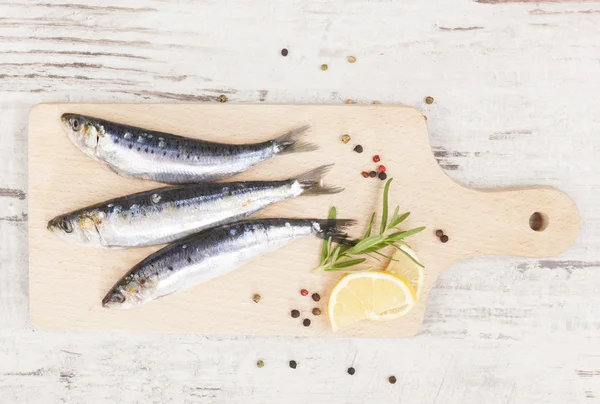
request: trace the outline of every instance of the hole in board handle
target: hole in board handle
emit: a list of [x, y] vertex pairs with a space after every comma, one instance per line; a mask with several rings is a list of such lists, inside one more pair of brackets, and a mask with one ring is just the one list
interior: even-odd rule
[[540, 212], [535, 212], [530, 216], [529, 221], [529, 225], [532, 230], [540, 232], [545, 230], [548, 226], [549, 222], [548, 216]]

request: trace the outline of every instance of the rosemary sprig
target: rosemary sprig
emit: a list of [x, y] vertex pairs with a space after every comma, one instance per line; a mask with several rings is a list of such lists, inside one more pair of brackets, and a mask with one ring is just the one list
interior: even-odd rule
[[[426, 227], [419, 227], [403, 231], [397, 227], [409, 217], [410, 211], [399, 216], [399, 206], [396, 207], [392, 216], [388, 218], [389, 212], [388, 206], [389, 190], [392, 178], [386, 182], [384, 189], [381, 223], [377, 235], [372, 235], [375, 213], [372, 214], [366, 231], [363, 237], [349, 242], [350, 245], [342, 244], [333, 245], [331, 237], [323, 241], [320, 264], [313, 272], [323, 271], [332, 272], [360, 272], [369, 270], [373, 267], [360, 267], [367, 259], [362, 257], [374, 254], [392, 259], [379, 251], [391, 246], [405, 254], [419, 266], [424, 267], [400, 246], [404, 245], [409, 246], [403, 239], [423, 231]], [[332, 207], [329, 212], [328, 219], [335, 220], [337, 215], [336, 207]]]

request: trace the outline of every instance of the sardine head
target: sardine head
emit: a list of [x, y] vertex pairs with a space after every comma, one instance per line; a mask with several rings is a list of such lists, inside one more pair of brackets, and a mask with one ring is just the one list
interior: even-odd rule
[[87, 215], [73, 213], [58, 216], [49, 221], [47, 225], [47, 229], [65, 241], [76, 244], [93, 247], [103, 247], [102, 241], [97, 226], [99, 224]]
[[138, 278], [132, 275], [126, 275], [109, 291], [102, 301], [103, 307], [110, 308], [129, 309], [146, 303], [153, 299], [154, 295], [154, 282]]
[[94, 157], [99, 139], [104, 133], [104, 129], [101, 124], [90, 118], [81, 115], [69, 114], [62, 114], [61, 120], [66, 133], [70, 140], [80, 149], [89, 156]]

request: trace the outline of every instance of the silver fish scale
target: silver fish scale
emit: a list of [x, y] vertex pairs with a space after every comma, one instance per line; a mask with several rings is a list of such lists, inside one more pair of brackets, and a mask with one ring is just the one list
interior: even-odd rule
[[294, 219], [263, 219], [252, 221], [245, 221], [209, 229], [174, 243], [154, 253], [131, 270], [130, 274], [140, 279], [152, 279], [158, 277], [156, 284], [156, 297], [187, 289], [195, 285], [228, 273], [261, 254], [278, 249], [296, 239], [317, 234], [312, 220]]
[[[251, 167], [280, 153], [294, 141], [290, 141], [282, 145], [273, 140], [252, 144], [225, 144], [200, 140], [124, 125], [95, 118], [80, 117], [95, 127], [102, 129], [92, 157], [105, 163], [116, 172], [124, 177], [144, 179], [173, 184], [178, 184], [215, 181], [227, 178], [247, 170]], [[297, 129], [298, 134], [303, 132], [307, 127]]]
[[255, 144], [241, 145], [222, 144], [187, 138], [160, 132], [154, 132], [104, 121], [94, 120], [105, 127], [105, 136], [99, 138], [95, 157], [106, 163], [115, 171], [125, 177], [138, 178], [173, 184], [221, 180], [242, 172], [263, 161], [272, 158], [277, 152], [274, 141], [269, 141]]
[[97, 233], [101, 240], [102, 246], [109, 247], [138, 247], [168, 243], [210, 227], [246, 218], [273, 203], [297, 196], [302, 192], [295, 180], [265, 182], [233, 182], [225, 184], [214, 183], [173, 186], [146, 191], [111, 200], [69, 213], [71, 217], [91, 216], [103, 218], [96, 226]]

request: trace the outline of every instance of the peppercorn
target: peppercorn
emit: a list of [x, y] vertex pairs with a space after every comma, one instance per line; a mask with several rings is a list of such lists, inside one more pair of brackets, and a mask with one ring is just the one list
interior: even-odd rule
[[254, 294], [253, 297], [253, 301], [256, 303], [260, 302], [261, 298], [261, 295], [259, 294]]
[[317, 293], [313, 293], [312, 295], [312, 299], [316, 302], [320, 301], [320, 295]]
[[395, 376], [390, 376], [389, 379], [388, 378], [390, 384], [394, 384], [398, 381], [397, 380]]
[[324, 71], [326, 71], [328, 69], [328, 65], [326, 64], [322, 64], [321, 66], [321, 70]]
[[439, 229], [438, 230], [437, 229], [435, 233], [436, 237], [438, 237], [439, 238], [443, 236], [444, 234], [443, 230]]
[[378, 172], [386, 172], [386, 167], [383, 165], [379, 165], [378, 168]]
[[305, 327], [309, 327], [311, 323], [311, 320], [309, 319], [305, 319], [303, 320], [303, 324]]
[[380, 156], [378, 155], [374, 155], [373, 157], [373, 161], [376, 163], [380, 161]]
[[312, 310], [312, 314], [316, 316], [322, 315], [321, 314], [321, 310], [318, 308], [313, 308]]
[[295, 369], [296, 369], [297, 366], [297, 362], [293, 360], [290, 360], [289, 363], [290, 368]]
[[352, 150], [358, 153], [362, 153], [363, 151], [363, 147], [360, 145], [358, 145]]
[[351, 139], [350, 135], [346, 134], [344, 134], [341, 138], [342, 143], [347, 144]]
[[368, 178], [369, 177], [369, 173], [365, 171], [361, 172], [361, 174], [364, 178]]
[[430, 96], [428, 96], [425, 98], [425, 102], [428, 104], [432, 104], [434, 102], [434, 98]]
[[297, 310], [295, 309], [291, 311], [291, 317], [294, 318], [298, 318], [300, 314], [301, 313]]
[[225, 95], [221, 95], [218, 97], [218, 101], [222, 103], [226, 102], [227, 101], [227, 97]]
[[256, 364], [257, 367], [260, 368], [264, 367], [264, 363], [263, 360], [258, 360]]
[[349, 56], [348, 58], [348, 62], [351, 63], [355, 63], [356, 61], [356, 57], [353, 56]]
[[375, 171], [370, 171], [369, 173], [369, 177], [373, 178], [377, 176], [377, 172]]
[[288, 55], [288, 50], [285, 48], [284, 47], [281, 51], [281, 55], [285, 57]]
[[308, 294], [308, 290], [304, 289], [301, 289], [300, 294], [303, 296], [307, 296]]
[[353, 367], [349, 367], [351, 368], [348, 368], [347, 373], [351, 375], [354, 375], [355, 373], [355, 369]]
[[449, 241], [449, 237], [446, 235], [442, 235], [440, 238], [441, 242], [444, 243], [448, 242]]
[[378, 176], [380, 180], [385, 180], [387, 178], [387, 174], [384, 172], [380, 172]]

